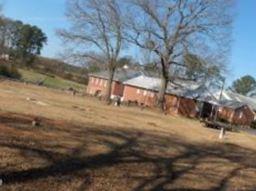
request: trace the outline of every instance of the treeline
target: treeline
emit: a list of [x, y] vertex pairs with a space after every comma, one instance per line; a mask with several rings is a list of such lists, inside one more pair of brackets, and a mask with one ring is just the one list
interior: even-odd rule
[[68, 64], [60, 60], [56, 59], [52, 59], [44, 57], [38, 56], [34, 61], [33, 65], [31, 67], [36, 71], [43, 74], [47, 75], [58, 76], [68, 80], [74, 81], [79, 83], [86, 84], [88, 81], [88, 73], [90, 72], [87, 68], [83, 68], [81, 67]]
[[240, 94], [248, 96], [252, 96], [252, 97], [256, 95], [256, 79], [252, 76], [248, 75], [246, 75], [234, 81], [229, 89], [230, 89], [235, 92]]
[[35, 58], [41, 53], [41, 50], [46, 42], [47, 42], [47, 38], [40, 28], [28, 24], [24, 24], [23, 22], [10, 19], [9, 18], [1, 17], [0, 20], [0, 75], [5, 76], [11, 78], [15, 78], [17, 79], [21, 77], [16, 67], [27, 67], [31, 66], [34, 62]]
[[39, 56], [44, 45], [48, 41], [46, 36], [41, 29], [36, 26], [29, 25], [24, 23], [20, 21], [16, 21], [6, 18], [0, 18], [0, 54], [2, 59], [6, 60], [10, 60], [13, 64], [25, 66], [30, 66], [34, 61], [34, 60], [38, 54]]
[[8, 77], [17, 79], [21, 77], [19, 73], [17, 68], [22, 68], [31, 69], [37, 72], [53, 76], [57, 75], [63, 78], [81, 83], [86, 83], [88, 78], [86, 69], [83, 69], [80, 67], [70, 65], [56, 59], [51, 59], [40, 56], [42, 48], [47, 43], [47, 38], [44, 32], [39, 28], [35, 26], [29, 24], [25, 24], [21, 21], [13, 20], [5, 17], [1, 17], [0, 20], [0, 75]]

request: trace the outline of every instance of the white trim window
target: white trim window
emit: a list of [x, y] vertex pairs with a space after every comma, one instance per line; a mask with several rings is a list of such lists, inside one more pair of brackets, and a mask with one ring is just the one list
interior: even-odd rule
[[140, 89], [137, 89], [137, 92], [135, 93], [140, 94], [141, 93]]
[[95, 85], [98, 85], [99, 81], [98, 79], [95, 79]]
[[107, 81], [104, 82], [104, 86], [106, 89], [107, 85]]
[[102, 79], [98, 80], [100, 81], [99, 85], [102, 86], [103, 82], [103, 80]]
[[147, 91], [145, 90], [144, 89], [143, 96], [147, 96]]

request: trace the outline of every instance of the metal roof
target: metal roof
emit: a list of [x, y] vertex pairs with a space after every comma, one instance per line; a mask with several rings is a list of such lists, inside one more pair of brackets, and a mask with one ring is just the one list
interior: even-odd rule
[[[192, 81], [182, 80], [176, 79], [175, 81], [169, 82], [167, 88], [166, 93], [183, 97], [192, 99], [196, 99], [202, 101], [208, 101], [214, 103], [218, 102], [217, 101], [213, 95], [207, 88], [204, 84], [199, 84]], [[145, 76], [146, 75], [141, 75], [124, 82], [124, 84], [132, 86], [138, 87], [149, 90], [158, 91], [159, 91], [161, 83], [161, 79], [160, 78]]]
[[241, 102], [230, 100], [223, 100], [219, 102], [219, 105], [224, 107], [233, 108], [231, 109], [236, 109], [240, 108], [244, 106], [247, 106], [247, 104]]
[[[176, 79], [171, 82], [169, 82], [167, 88], [166, 93], [192, 99], [196, 99], [200, 101], [204, 101], [213, 104], [217, 105], [221, 105], [233, 108], [243, 107], [241, 106], [247, 105], [256, 112], [256, 98], [249, 97], [238, 94], [233, 92], [229, 90], [228, 91], [224, 90], [222, 93], [222, 98], [219, 102], [220, 92], [214, 93], [214, 91], [209, 89], [206, 85], [197, 83], [192, 81]], [[149, 90], [159, 91], [161, 83], [161, 79], [157, 77], [153, 77], [148, 74], [137, 70], [127, 69], [121, 68], [123, 69], [119, 69], [115, 72], [114, 79], [116, 81], [122, 82], [127, 85], [138, 87]], [[90, 76], [94, 76], [103, 78], [108, 80], [108, 71], [100, 71], [102, 72], [94, 73], [90, 74]]]
[[[137, 76], [141, 74], [141, 72], [129, 69], [125, 69], [121, 68], [123, 69], [117, 69], [114, 75], [114, 79], [112, 80], [122, 82], [128, 79], [130, 79]], [[96, 73], [92, 73], [88, 75], [90, 76], [93, 76], [102, 78], [107, 79], [109, 78], [109, 73], [106, 69], [105, 71], [101, 71]]]
[[250, 92], [249, 92], [248, 96], [249, 96], [256, 99], [256, 89], [254, 90]]
[[[225, 89], [222, 93], [222, 97], [221, 101], [227, 101], [240, 102], [242, 104], [247, 105], [252, 109], [256, 111], [256, 99], [249, 97], [233, 92], [229, 90], [225, 91]], [[216, 93], [215, 96], [218, 99], [220, 96], [220, 91]]]
[[144, 75], [140, 75], [136, 77], [128, 80], [123, 82], [125, 83], [124, 84], [132, 86], [140, 87], [141, 88], [151, 90], [158, 91], [160, 86], [161, 80], [160, 78], [150, 77]]
[[[214, 90], [211, 90], [203, 84], [199, 84], [193, 81], [181, 80], [176, 79], [172, 82], [169, 82], [167, 88], [166, 93], [183, 97], [193, 99], [210, 103], [215, 105], [219, 105], [235, 109], [243, 106], [248, 105], [251, 109], [256, 110], [256, 99], [248, 97], [229, 91], [225, 91], [225, 89], [222, 93], [222, 98], [219, 102], [220, 92], [214, 93], [213, 94]], [[123, 82], [124, 84], [141, 88], [155, 91], [159, 91], [161, 83], [161, 79], [159, 78], [146, 76], [144, 75], [140, 75]]]

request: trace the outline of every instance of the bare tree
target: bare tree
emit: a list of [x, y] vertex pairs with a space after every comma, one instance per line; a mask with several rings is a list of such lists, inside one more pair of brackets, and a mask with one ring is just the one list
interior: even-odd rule
[[130, 4], [128, 7], [128, 11], [126, 19], [127, 26], [126, 39], [130, 42], [144, 49], [147, 49], [153, 52], [158, 61], [158, 63], [161, 67], [161, 85], [158, 98], [158, 104], [162, 109], [164, 105], [164, 97], [170, 76], [173, 73], [172, 68], [175, 66], [184, 66], [182, 59], [184, 55], [189, 53], [202, 55], [206, 58], [212, 59], [215, 58], [225, 58], [228, 50], [232, 23], [232, 0], [127, 0]]
[[5, 35], [6, 37], [5, 32], [6, 31], [5, 24], [5, 20], [2, 14], [2, 5], [0, 0], [0, 51], [1, 57], [4, 51]]
[[[123, 29], [121, 16], [121, 12], [118, 0], [69, 0], [67, 4], [67, 17], [70, 22], [71, 26], [70, 30], [59, 30], [58, 33], [62, 38], [66, 42], [70, 43], [70, 45], [74, 45], [73, 48], [74, 56], [77, 57], [93, 60], [100, 62], [104, 62], [107, 67], [109, 74], [107, 89], [105, 93], [106, 102], [110, 103], [111, 91], [112, 87], [112, 83], [117, 64], [118, 59], [123, 46], [123, 42], [122, 31]], [[99, 60], [99, 56], [97, 55], [101, 55], [102, 59]], [[97, 54], [91, 54], [92, 51]]]

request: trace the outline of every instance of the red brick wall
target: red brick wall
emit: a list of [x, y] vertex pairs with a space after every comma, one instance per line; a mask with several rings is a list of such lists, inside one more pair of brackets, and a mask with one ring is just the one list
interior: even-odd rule
[[[95, 92], [100, 92], [100, 95], [104, 95], [106, 91], [107, 85], [107, 81], [106, 79], [90, 76], [89, 78], [89, 82], [87, 88], [87, 93], [91, 95], [95, 95], [97, 93]], [[123, 85], [119, 82], [114, 81], [112, 84], [112, 90], [111, 94], [113, 95], [117, 95], [122, 96], [123, 92]]]
[[184, 98], [173, 95], [166, 95], [165, 97], [166, 101], [166, 105], [168, 113], [172, 114], [176, 114], [187, 117], [196, 117], [197, 111], [197, 105], [195, 101], [191, 99]]
[[112, 93], [113, 95], [117, 95], [122, 97], [123, 95], [124, 85], [120, 82], [118, 82], [114, 81], [112, 85]]
[[233, 123], [236, 124], [246, 126], [250, 126], [252, 122], [254, 119], [254, 115], [252, 111], [247, 106], [243, 106], [245, 107], [239, 108], [239, 109], [235, 111], [233, 118]]
[[151, 107], [155, 105], [156, 97], [156, 92], [148, 90], [135, 87], [126, 85], [124, 86], [123, 97], [123, 101], [127, 102], [130, 101], [136, 102], [141, 105], [142, 104], [146, 106], [147, 106]]
[[225, 107], [221, 107], [218, 112], [218, 118], [223, 119], [224, 119], [229, 122], [232, 123], [232, 118], [234, 111], [233, 109]]
[[[166, 107], [167, 113], [172, 114], [177, 114], [182, 115], [188, 117], [195, 117], [196, 115], [196, 105], [195, 101], [191, 99], [181, 98], [174, 95], [166, 95], [165, 97], [166, 103]], [[139, 88], [131, 86], [125, 85], [124, 90], [123, 100], [127, 102], [130, 101], [135, 101], [139, 103], [137, 104], [142, 104], [151, 107], [155, 106], [155, 105], [157, 98], [157, 92], [152, 91]]]
[[236, 110], [234, 110], [230, 108], [224, 107], [220, 108], [219, 112], [218, 113], [218, 117], [224, 119], [233, 124], [245, 126], [250, 126], [252, 122], [254, 119], [254, 115], [250, 108], [249, 109], [247, 105]]
[[179, 100], [180, 99], [176, 96], [172, 95], [166, 95], [165, 98], [166, 103], [166, 107], [167, 113], [174, 114], [178, 114]]
[[192, 118], [196, 117], [197, 113], [197, 106], [196, 101], [191, 99], [185, 98], [180, 98], [179, 105], [178, 114], [186, 117], [192, 117]]

